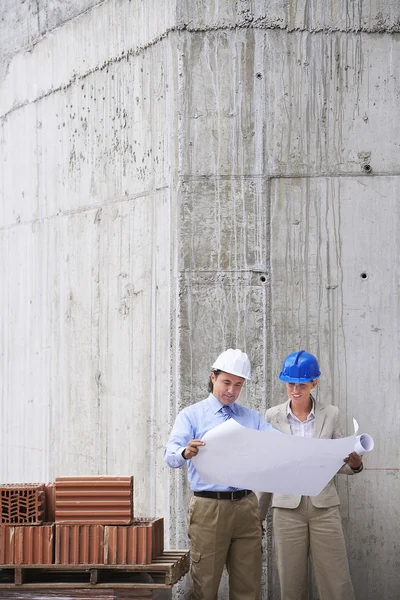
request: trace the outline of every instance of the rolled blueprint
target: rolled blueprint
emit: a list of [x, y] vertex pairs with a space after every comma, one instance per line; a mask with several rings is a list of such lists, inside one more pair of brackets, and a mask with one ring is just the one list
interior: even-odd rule
[[356, 441], [355, 445], [354, 450], [359, 456], [361, 456], [367, 452], [370, 452], [374, 447], [374, 441], [372, 437], [370, 435], [366, 434], [361, 434], [356, 437]]
[[251, 489], [256, 491], [309, 496], [317, 496], [344, 464], [344, 458], [354, 451], [360, 454], [373, 450], [373, 439], [367, 434], [358, 435], [358, 422], [353, 418], [354, 434], [344, 438], [329, 439], [317, 438], [305, 438], [288, 434], [278, 434], [274, 432], [249, 429], [241, 425], [232, 418], [209, 430], [202, 438], [206, 445], [191, 460], [202, 480], [213, 485], [230, 486], [240, 489]]

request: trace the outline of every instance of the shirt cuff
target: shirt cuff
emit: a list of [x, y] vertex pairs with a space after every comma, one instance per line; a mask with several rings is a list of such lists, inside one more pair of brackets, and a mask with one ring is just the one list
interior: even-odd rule
[[176, 454], [177, 459], [178, 459], [182, 467], [186, 462], [187, 464], [188, 459], [184, 458], [183, 454], [184, 450], [185, 452], [186, 446], [185, 446], [177, 449]]
[[364, 466], [363, 468], [363, 463], [361, 462], [360, 466], [356, 468], [350, 467], [352, 469], [353, 473], [359, 473], [363, 470]]

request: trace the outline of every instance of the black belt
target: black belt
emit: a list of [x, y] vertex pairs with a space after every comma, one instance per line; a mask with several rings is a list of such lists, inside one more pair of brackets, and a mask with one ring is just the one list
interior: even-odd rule
[[231, 492], [216, 492], [212, 491], [194, 492], [194, 496], [206, 498], [220, 499], [227, 500], [238, 500], [243, 498], [247, 496], [252, 493], [252, 490], [238, 490]]

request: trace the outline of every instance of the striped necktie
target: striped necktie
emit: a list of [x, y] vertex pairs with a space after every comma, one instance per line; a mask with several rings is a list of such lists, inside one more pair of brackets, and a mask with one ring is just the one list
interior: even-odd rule
[[[224, 405], [220, 410], [220, 411], [222, 414], [225, 422], [226, 421], [230, 419], [233, 418], [233, 412], [229, 405]], [[240, 488], [234, 487], [230, 487], [230, 491], [236, 491]]]
[[223, 406], [220, 410], [223, 416], [225, 421], [231, 418], [232, 418], [232, 411], [230, 407], [228, 406]]

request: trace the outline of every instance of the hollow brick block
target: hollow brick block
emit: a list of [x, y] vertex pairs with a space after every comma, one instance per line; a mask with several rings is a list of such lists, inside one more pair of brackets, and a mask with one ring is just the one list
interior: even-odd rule
[[55, 523], [60, 524], [74, 524], [127, 525], [131, 523], [133, 518], [133, 477], [58, 477], [55, 482], [56, 489], [55, 498]]
[[45, 485], [44, 489], [45, 495], [45, 522], [50, 523], [55, 521], [55, 482], [49, 483]]
[[164, 523], [163, 518], [144, 518], [135, 520], [132, 525], [124, 527], [122, 526], [105, 526], [105, 542], [104, 547], [105, 551], [104, 560], [105, 564], [150, 564], [155, 557], [162, 555], [164, 548]]
[[104, 564], [104, 526], [96, 524], [74, 524], [56, 525], [55, 535], [56, 539], [55, 550], [55, 564]]
[[0, 564], [19, 565], [28, 564], [32, 565], [37, 564], [52, 564], [54, 561], [54, 524], [48, 525], [22, 526], [8, 526], [0, 525]]
[[38, 525], [43, 523], [45, 510], [45, 501], [44, 484], [38, 484], [25, 483], [21, 484], [3, 484], [0, 488], [0, 525]]
[[155, 557], [163, 555], [164, 545], [164, 525], [163, 518], [143, 518], [135, 521], [132, 525], [122, 526], [91, 524], [86, 525], [80, 524], [56, 524], [55, 535], [56, 540], [55, 549], [55, 564], [105, 564], [109, 565], [140, 564], [150, 564]]

